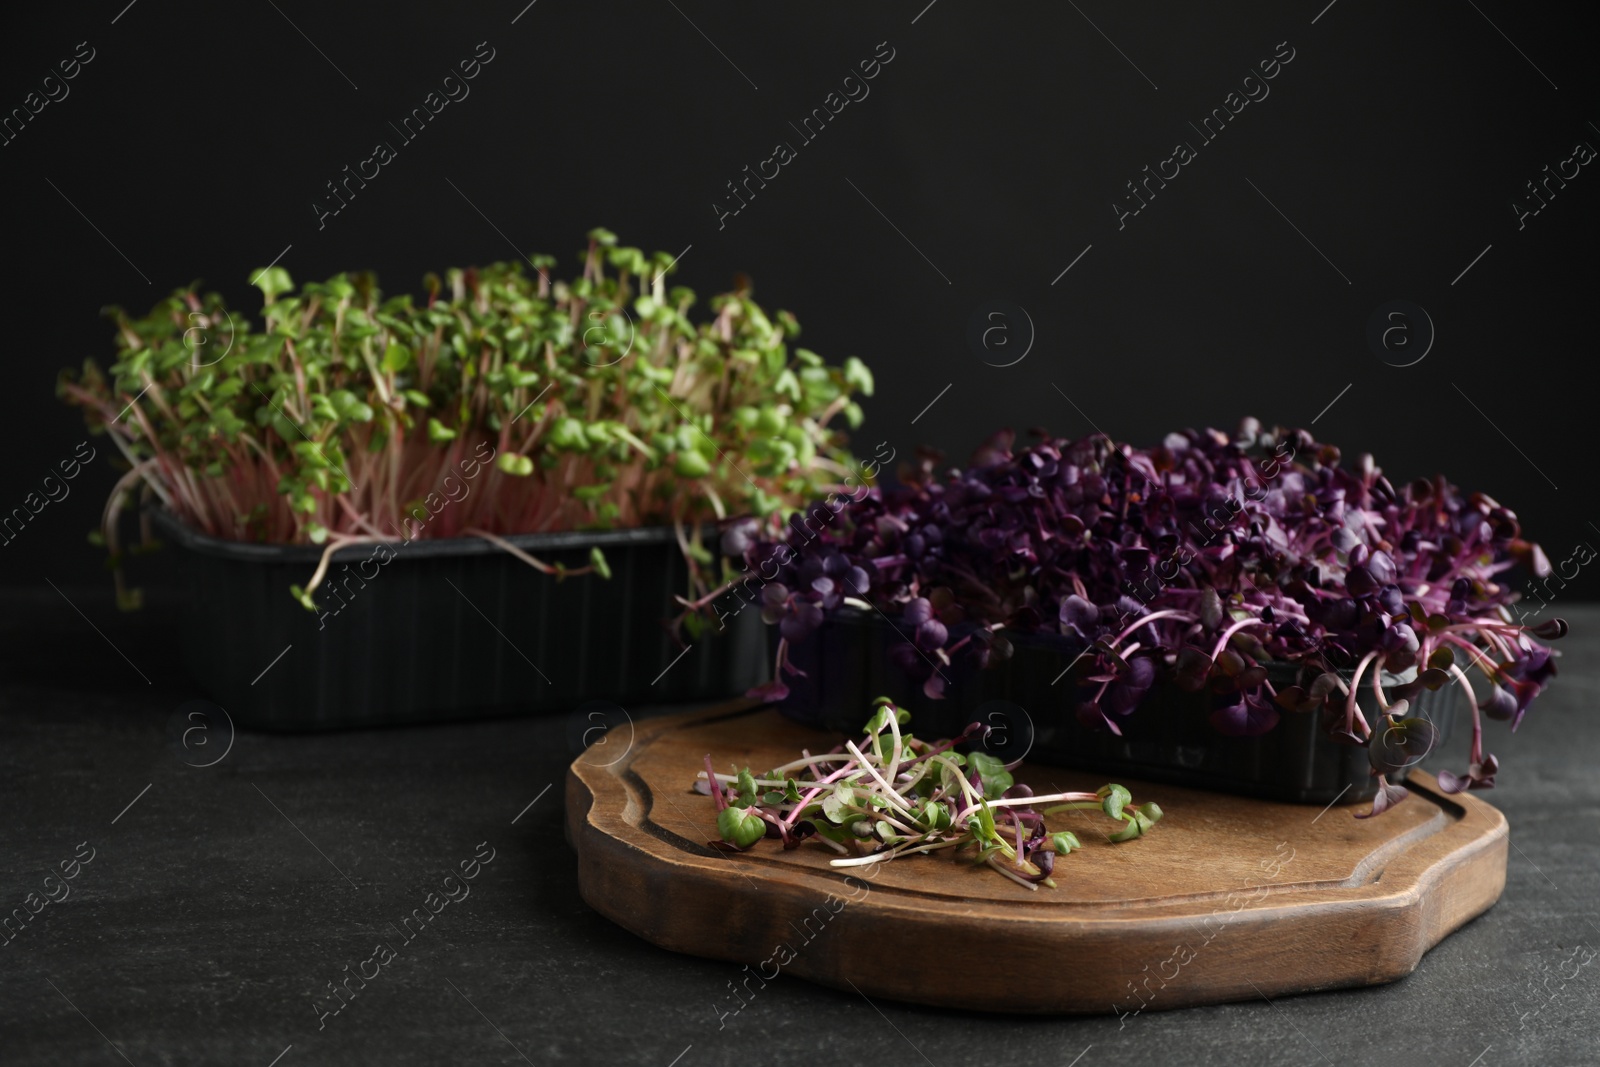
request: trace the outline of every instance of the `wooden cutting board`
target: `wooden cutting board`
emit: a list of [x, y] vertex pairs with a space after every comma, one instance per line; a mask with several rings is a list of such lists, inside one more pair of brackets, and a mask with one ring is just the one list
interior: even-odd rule
[[[1354, 819], [1367, 805], [1315, 808], [1124, 780], [1139, 803], [1155, 799], [1166, 814], [1150, 835], [1115, 845], [1099, 831], [1116, 826], [1095, 812], [1050, 817], [1050, 827], [1074, 831], [1085, 847], [1056, 863], [1056, 888], [1030, 891], [985, 868], [971, 868], [942, 855], [908, 857], [865, 869], [829, 867], [836, 853], [815, 840], [787, 853], [773, 840], [732, 856], [707, 847], [716, 834], [714, 801], [691, 790], [707, 752], [718, 769], [777, 766], [807, 749], [823, 752], [838, 739], [791, 722], [770, 709], [744, 702], [650, 720], [611, 733], [572, 764], [567, 781], [568, 834], [578, 854], [581, 895], [598, 912], [663, 948], [750, 965], [735, 977], [749, 996], [780, 972], [873, 996], [955, 1008], [1034, 1013], [1126, 1013], [1392, 981], [1413, 971], [1428, 948], [1496, 902], [1504, 887], [1508, 838], [1505, 817], [1473, 795], [1447, 796], [1428, 773], [1411, 772], [1409, 799], [1377, 819]], [[1106, 777], [1024, 763], [1015, 776], [1039, 793], [1098, 788]]]

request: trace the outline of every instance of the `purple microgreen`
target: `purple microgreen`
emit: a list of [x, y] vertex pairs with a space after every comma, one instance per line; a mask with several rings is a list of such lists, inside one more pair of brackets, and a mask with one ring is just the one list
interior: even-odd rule
[[1372, 809], [1364, 813], [1356, 813], [1354, 817], [1363, 819], [1378, 815], [1404, 800], [1409, 795], [1409, 791], [1402, 785], [1391, 783], [1386, 778], [1379, 777], [1379, 792], [1374, 796]]
[[[787, 654], [846, 603], [883, 614], [901, 633], [889, 657], [929, 699], [943, 699], [975, 671], [1003, 663], [1017, 633], [1059, 646], [1064, 702], [1083, 727], [1122, 735], [1119, 720], [1139, 712], [1153, 688], [1171, 686], [1207, 702], [1211, 725], [1222, 734], [1254, 736], [1276, 729], [1282, 713], [1317, 713], [1328, 736], [1348, 744], [1384, 746], [1357, 701], [1364, 681], [1376, 692], [1379, 711], [1439, 688], [1464, 666], [1481, 668], [1489, 684], [1481, 706], [1474, 699], [1473, 774], [1458, 780], [1486, 789], [1494, 777], [1482, 748], [1481, 716], [1519, 724], [1556, 669], [1545, 644], [1566, 634], [1565, 621], [1533, 619], [1505, 572], [1517, 565], [1549, 574], [1549, 559], [1521, 534], [1515, 514], [1485, 494], [1464, 492], [1441, 477], [1395, 487], [1365, 454], [1341, 467], [1340, 451], [1307, 433], [1245, 420], [1236, 434], [1190, 429], [1143, 450], [1095, 434], [1076, 440], [1045, 437], [1023, 445], [1007, 430], [986, 441], [968, 465], [940, 469], [931, 457], [903, 468], [899, 485], [868, 489], [819, 529], [745, 521], [730, 542], [744, 572], [764, 578], [763, 615], [782, 628], [772, 681], [752, 695], [782, 700], [796, 671]], [[1403, 754], [1377, 752], [1375, 767], [1416, 757], [1412, 740]]]
[[1436, 742], [1438, 731], [1431, 721], [1418, 717], [1400, 717], [1409, 706], [1406, 700], [1398, 700], [1391, 706], [1367, 747], [1370, 765], [1374, 774], [1391, 774], [1416, 765], [1430, 752]]
[[1479, 703], [1469, 680], [1459, 667], [1452, 665], [1450, 670], [1465, 693], [1472, 712], [1473, 729], [1468, 773], [1463, 777], [1448, 771], [1442, 771], [1436, 776], [1441, 789], [1448, 793], [1456, 793], [1468, 789], [1482, 789], [1493, 788], [1499, 764], [1494, 755], [1484, 755], [1482, 743], [1482, 728]]

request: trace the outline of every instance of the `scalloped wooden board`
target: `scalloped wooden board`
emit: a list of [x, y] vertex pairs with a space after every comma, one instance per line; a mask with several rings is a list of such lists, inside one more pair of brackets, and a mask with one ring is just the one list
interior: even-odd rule
[[[1149, 835], [1129, 843], [1111, 844], [1100, 831], [1114, 825], [1093, 812], [1050, 817], [1051, 829], [1072, 829], [1086, 847], [1057, 862], [1054, 889], [1028, 890], [984, 868], [970, 868], [942, 855], [903, 858], [878, 867], [834, 869], [834, 851], [815, 841], [787, 853], [773, 840], [734, 856], [707, 847], [716, 835], [714, 801], [690, 790], [708, 752], [718, 768], [779, 766], [805, 749], [824, 752], [837, 740], [747, 701], [639, 722], [622, 757], [611, 744], [590, 749], [570, 766], [567, 782], [568, 837], [578, 853], [580, 892], [593, 908], [643, 938], [668, 949], [751, 965], [740, 977], [751, 991], [780, 972], [879, 997], [938, 1006], [1029, 1013], [1102, 1013], [1153, 1010], [1393, 981], [1413, 971], [1429, 948], [1495, 903], [1504, 888], [1508, 837], [1505, 817], [1473, 795], [1443, 795], [1430, 774], [1412, 771], [1409, 799], [1377, 819], [1355, 819], [1365, 805], [1319, 809], [1123, 779], [1139, 803], [1155, 799], [1166, 815]], [[1039, 792], [1098, 788], [1106, 777], [1025, 763], [1015, 776]], [[940, 980], [964, 967], [985, 973], [981, 983]]]

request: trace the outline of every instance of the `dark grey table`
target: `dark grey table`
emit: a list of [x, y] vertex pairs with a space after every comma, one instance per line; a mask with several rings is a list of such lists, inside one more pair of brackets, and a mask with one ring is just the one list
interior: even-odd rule
[[[217, 763], [226, 728], [216, 727], [213, 748], [176, 740], [188, 725], [177, 710], [196, 695], [173, 656], [169, 617], [119, 618], [102, 591], [68, 591], [81, 614], [52, 590], [6, 595], [0, 700], [5, 908], [31, 915], [0, 948], [0, 1062], [7, 1065], [316, 1064], [635, 1064], [647, 1067], [864, 1062], [937, 1065], [1336, 1064], [1460, 1067], [1600, 1064], [1600, 962], [1580, 965], [1600, 943], [1595, 903], [1600, 859], [1600, 700], [1600, 609], [1562, 606], [1573, 625], [1558, 678], [1515, 737], [1492, 723], [1491, 743], [1506, 768], [1489, 798], [1509, 815], [1513, 847], [1503, 900], [1425, 957], [1416, 974], [1389, 986], [1116, 1018], [997, 1017], [879, 1003], [779, 976], [739, 1013], [725, 1016], [738, 967], [660, 951], [594, 914], [581, 901], [563, 828], [562, 776], [571, 754], [562, 717], [310, 736], [241, 734]], [[377, 972], [335, 1016], [326, 986], [356, 971]], [[983, 983], [982, 972], [941, 975], [939, 981]], [[476, 878], [449, 880], [464, 860]], [[394, 955], [368, 962], [380, 942]]]

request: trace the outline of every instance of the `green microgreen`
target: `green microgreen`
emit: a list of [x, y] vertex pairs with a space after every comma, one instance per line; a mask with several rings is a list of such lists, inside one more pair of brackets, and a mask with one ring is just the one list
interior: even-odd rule
[[557, 578], [610, 571], [598, 550], [583, 568], [554, 567], [511, 547], [499, 535], [672, 525], [703, 592], [701, 528], [714, 520], [788, 512], [813, 499], [854, 469], [839, 423], [860, 424], [858, 396], [872, 393], [872, 376], [854, 356], [839, 367], [791, 344], [800, 329], [793, 315], [763, 310], [745, 284], [710, 301], [710, 319], [694, 315], [696, 294], [665, 282], [677, 269], [672, 256], [620, 246], [609, 231], [594, 230], [573, 280], [553, 278], [554, 257], [428, 275], [423, 297], [383, 294], [371, 273], [349, 273], [296, 287], [282, 266], [255, 272], [264, 303], [254, 321], [215, 293], [180, 288], [139, 319], [112, 308], [118, 357], [106, 371], [92, 360], [60, 377], [58, 395], [82, 409], [90, 430], [109, 434], [128, 466], [106, 509], [103, 538], [114, 565], [121, 563], [116, 517], [136, 492], [201, 533], [226, 540], [325, 546], [323, 565], [294, 595], [310, 608], [333, 551], [350, 544], [480, 536]]
[[1060, 792], [1039, 796], [1013, 778], [1017, 763], [1007, 764], [985, 751], [956, 752], [953, 747], [981, 736], [985, 727], [975, 722], [954, 739], [930, 743], [902, 730], [910, 716], [886, 698], [879, 699], [859, 741], [849, 739], [820, 757], [803, 751], [801, 758], [757, 775], [747, 766], [730, 774], [716, 773], [709, 753], [695, 788], [715, 798], [720, 847], [743, 852], [764, 837], [775, 837], [791, 850], [813, 835], [842, 856], [831, 861], [835, 867], [864, 867], [910, 855], [950, 849], [958, 860], [987, 866], [1030, 890], [1042, 884], [1053, 887], [1054, 858], [1083, 848], [1073, 832], [1048, 829], [1046, 815], [1097, 810], [1122, 826], [1107, 839], [1119, 843], [1147, 834], [1163, 814], [1155, 802], [1134, 805], [1129, 789], [1110, 783], [1093, 792]]

